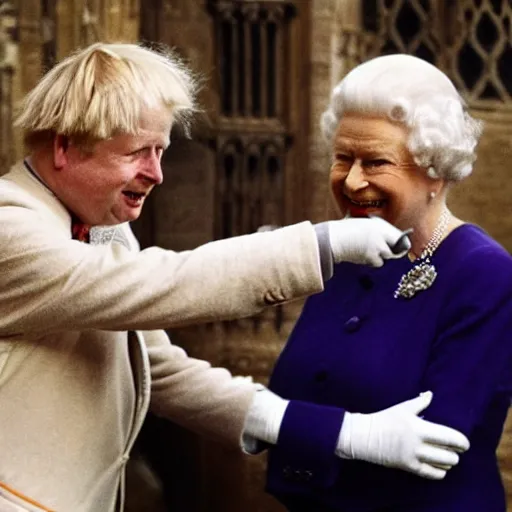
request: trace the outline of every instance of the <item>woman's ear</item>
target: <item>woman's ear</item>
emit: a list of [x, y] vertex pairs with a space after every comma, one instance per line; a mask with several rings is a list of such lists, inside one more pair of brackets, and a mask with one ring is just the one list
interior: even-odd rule
[[427, 176], [432, 179], [437, 180], [435, 179], [439, 179], [439, 174], [438, 176], [437, 172], [433, 166], [429, 166], [426, 172]]

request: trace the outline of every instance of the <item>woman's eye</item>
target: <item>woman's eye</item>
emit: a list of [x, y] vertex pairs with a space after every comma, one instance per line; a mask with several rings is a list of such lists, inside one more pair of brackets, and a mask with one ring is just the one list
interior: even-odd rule
[[380, 167], [391, 164], [390, 163], [390, 162], [384, 159], [375, 159], [367, 162], [367, 165], [371, 167]]

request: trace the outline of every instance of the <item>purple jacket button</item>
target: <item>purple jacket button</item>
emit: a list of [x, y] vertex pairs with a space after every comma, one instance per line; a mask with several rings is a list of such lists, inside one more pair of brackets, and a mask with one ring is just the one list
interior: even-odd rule
[[360, 328], [361, 324], [361, 319], [356, 316], [352, 316], [345, 324], [345, 330], [350, 333], [357, 331]]

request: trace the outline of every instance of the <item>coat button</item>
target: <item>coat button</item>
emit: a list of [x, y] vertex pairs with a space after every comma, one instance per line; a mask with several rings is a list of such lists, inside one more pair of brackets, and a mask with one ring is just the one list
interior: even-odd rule
[[371, 278], [367, 275], [364, 275], [359, 278], [359, 282], [361, 286], [364, 290], [370, 290], [372, 289], [374, 284]]
[[357, 316], [352, 316], [345, 324], [345, 330], [350, 333], [352, 333], [356, 331], [360, 328], [361, 322], [360, 318]]
[[315, 382], [320, 383], [325, 382], [327, 379], [328, 375], [327, 371], [323, 370], [319, 371], [314, 375], [314, 378]]

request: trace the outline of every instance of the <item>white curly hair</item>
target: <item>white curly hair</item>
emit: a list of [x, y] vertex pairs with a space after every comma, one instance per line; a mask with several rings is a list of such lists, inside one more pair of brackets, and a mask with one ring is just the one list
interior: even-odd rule
[[384, 115], [394, 121], [402, 123], [410, 130], [408, 148], [417, 164], [426, 169], [429, 177], [459, 182], [470, 174], [476, 157], [475, 150], [482, 131], [483, 122], [473, 119], [468, 113], [465, 103], [448, 77], [434, 66], [419, 58], [404, 54], [395, 54], [374, 58], [356, 67], [345, 76], [333, 90], [328, 108], [321, 117], [321, 127], [326, 138], [331, 141], [344, 113], [348, 112], [366, 115]]

